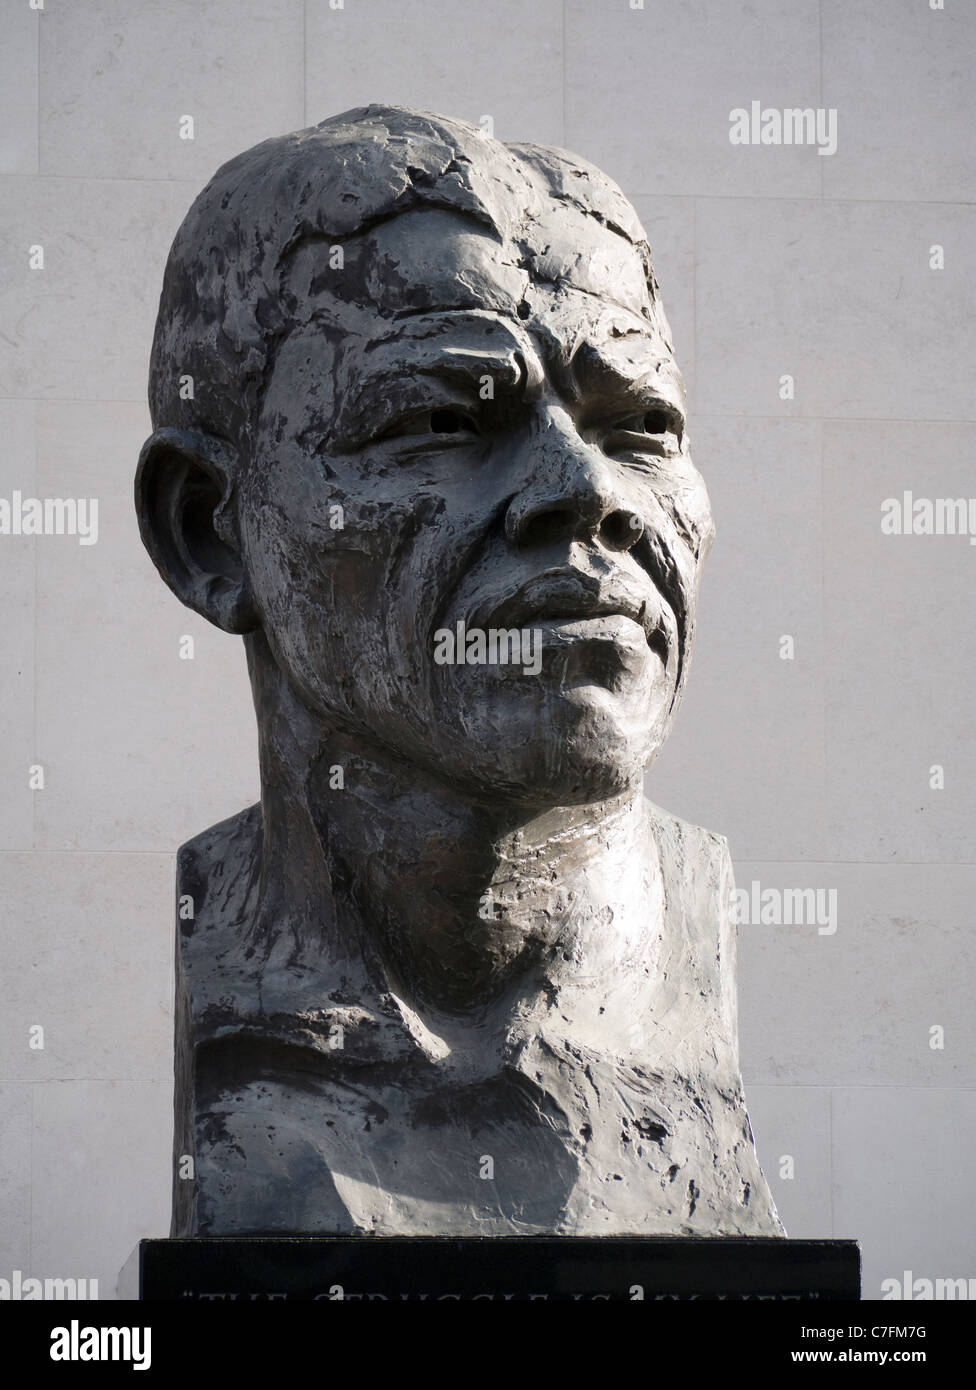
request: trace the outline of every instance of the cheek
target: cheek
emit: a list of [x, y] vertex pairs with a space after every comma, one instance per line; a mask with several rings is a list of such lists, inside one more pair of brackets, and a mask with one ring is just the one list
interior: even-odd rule
[[709, 550], [714, 534], [714, 527], [709, 496], [703, 478], [691, 462], [687, 460], [672, 497], [672, 508], [678, 528], [691, 539], [693, 546], [702, 561]]
[[277, 660], [302, 693], [306, 703], [322, 711], [343, 711], [351, 717], [416, 710], [428, 704], [429, 670], [426, 614], [437, 608], [437, 575], [445, 573], [430, 545], [436, 534], [436, 506], [392, 507], [366, 506], [347, 497], [340, 513], [320, 504], [313, 509], [285, 509], [281, 503], [265, 502], [251, 509], [246, 533], [249, 574], [268, 640]]
[[435, 683], [433, 634], [456, 586], [483, 540], [487, 522], [485, 485], [446, 476], [449, 464], [441, 460], [440, 471], [399, 468], [385, 460], [310, 457], [293, 446], [287, 453], [268, 439], [264, 464], [252, 475], [241, 502], [242, 528], [249, 575], [266, 634], [279, 662], [317, 703], [376, 710], [428, 705]]

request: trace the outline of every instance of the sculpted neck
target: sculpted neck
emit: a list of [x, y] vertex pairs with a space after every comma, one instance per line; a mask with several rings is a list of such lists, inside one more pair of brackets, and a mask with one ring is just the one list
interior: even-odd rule
[[362, 968], [375, 991], [389, 991], [426, 1017], [463, 1015], [469, 1022], [512, 1021], [557, 1009], [564, 1021], [593, 1014], [593, 1024], [605, 1037], [612, 1007], [628, 1013], [650, 971], [649, 953], [663, 909], [660, 871], [641, 786], [586, 806], [537, 808], [469, 796], [372, 743], [320, 724], [299, 701], [278, 672], [269, 680], [267, 663], [255, 686], [261, 744], [263, 827], [261, 886], [256, 931], [269, 941], [291, 932], [306, 953], [320, 949], [333, 960], [347, 960], [352, 979]]

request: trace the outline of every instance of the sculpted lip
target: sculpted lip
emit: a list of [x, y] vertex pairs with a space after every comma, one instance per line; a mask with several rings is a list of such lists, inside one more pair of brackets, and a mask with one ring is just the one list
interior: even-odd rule
[[617, 615], [627, 617], [642, 627], [649, 643], [658, 644], [662, 628], [660, 606], [656, 595], [641, 594], [636, 587], [619, 580], [602, 582], [574, 571], [559, 571], [531, 579], [482, 618], [478, 616], [479, 625], [485, 627], [526, 627], [534, 621], [559, 620], [578, 620]]

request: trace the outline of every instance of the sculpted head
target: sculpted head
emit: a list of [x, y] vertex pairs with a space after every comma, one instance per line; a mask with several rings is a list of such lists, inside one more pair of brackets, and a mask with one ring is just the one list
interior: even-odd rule
[[[594, 167], [559, 150], [493, 141], [464, 123], [393, 108], [369, 106], [247, 151], [221, 168], [190, 210], [169, 254], [152, 357], [150, 396], [154, 430], [141, 455], [136, 495], [143, 538], [160, 572], [182, 601], [227, 631], [244, 634], [255, 686], [288, 690], [315, 722], [385, 751], [470, 794], [536, 805], [583, 803], [635, 786], [667, 733], [686, 675], [700, 568], [713, 533], [707, 494], [689, 454], [682, 387], [642, 228], [617, 187]], [[444, 661], [443, 633], [515, 630], [526, 633], [521, 662]]]

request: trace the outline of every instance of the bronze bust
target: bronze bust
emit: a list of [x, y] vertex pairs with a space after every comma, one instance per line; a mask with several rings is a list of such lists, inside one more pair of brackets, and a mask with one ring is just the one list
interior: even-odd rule
[[262, 144], [225, 164], [197, 199], [177, 235], [167, 264], [152, 358], [150, 393], [154, 430], [141, 455], [135, 491], [143, 539], [164, 579], [184, 603], [245, 641], [260, 734], [262, 803], [199, 835], [179, 853], [174, 1233], [783, 1234], [754, 1147], [739, 1076], [729, 853], [724, 839], [653, 808], [643, 796], [643, 774], [667, 735], [688, 673], [700, 570], [714, 532], [706, 489], [690, 458], [683, 388], [642, 227], [618, 188], [596, 168], [561, 150], [496, 142], [465, 122], [374, 105]]

